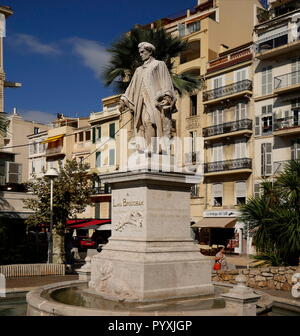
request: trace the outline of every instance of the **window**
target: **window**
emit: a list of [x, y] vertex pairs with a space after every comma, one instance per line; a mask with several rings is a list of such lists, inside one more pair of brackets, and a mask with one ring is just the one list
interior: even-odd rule
[[34, 134], [38, 134], [39, 132], [39, 128], [38, 127], [34, 127]]
[[235, 82], [239, 82], [247, 79], [247, 69], [242, 69], [235, 71], [234, 75], [235, 77]]
[[212, 187], [213, 202], [213, 206], [218, 207], [223, 205], [223, 184], [221, 183], [217, 183], [219, 184], [213, 184]]
[[247, 144], [245, 139], [241, 140], [239, 140], [235, 142], [234, 153], [234, 159], [239, 159], [248, 157], [247, 150]]
[[101, 139], [102, 133], [101, 127], [97, 127], [97, 139]]
[[212, 125], [219, 125], [223, 124], [223, 109], [218, 109], [212, 112]]
[[254, 197], [259, 197], [260, 195], [260, 184], [259, 183], [255, 183], [254, 186]]
[[292, 150], [291, 156], [292, 160], [300, 160], [300, 140], [299, 138], [292, 141], [292, 146], [291, 150]]
[[299, 57], [297, 58], [292, 60], [292, 66], [291, 83], [292, 85], [299, 84], [300, 82], [300, 59]]
[[85, 135], [86, 139], [86, 141], [90, 141], [91, 137], [91, 132], [90, 131], [86, 131]]
[[96, 165], [97, 169], [99, 167], [101, 167], [101, 152], [96, 152]]
[[272, 86], [273, 82], [272, 71], [272, 67], [270, 66], [262, 69], [262, 95], [264, 95], [272, 93]]
[[189, 24], [187, 24], [188, 35], [189, 34], [191, 34], [200, 30], [200, 21], [195, 21], [197, 22], [193, 22]]
[[31, 162], [31, 173], [34, 174], [35, 172], [35, 162], [33, 159]]
[[179, 25], [178, 23], [178, 29], [179, 37], [184, 37], [185, 35], [185, 24], [180, 23]]
[[115, 165], [115, 149], [110, 149], [109, 152], [109, 165], [111, 166]]
[[224, 161], [223, 160], [223, 144], [214, 144], [212, 148], [213, 163], [214, 162]]
[[273, 127], [273, 117], [271, 116], [267, 116], [269, 117], [263, 117], [262, 120], [262, 135], [263, 135], [267, 134], [272, 133]]
[[273, 110], [273, 106], [271, 103], [270, 105], [262, 106], [261, 111], [261, 112], [263, 115], [266, 114], [272, 114]]
[[272, 173], [272, 143], [265, 143], [261, 144], [261, 176], [270, 176]]
[[257, 136], [261, 134], [260, 118], [261, 117], [255, 117], [255, 135], [257, 135]]
[[84, 134], [85, 133], [81, 132], [78, 134], [79, 138], [79, 142], [83, 142], [84, 138]]
[[191, 97], [190, 95], [191, 106], [190, 115], [192, 116], [196, 116], [197, 114], [197, 95], [192, 95]]
[[213, 89], [215, 89], [219, 88], [223, 86], [223, 76], [220, 76], [213, 79]]
[[236, 105], [235, 113], [235, 117], [237, 121], [240, 120], [247, 119], [247, 105], [244, 103], [240, 103]]
[[200, 185], [196, 184], [195, 185], [191, 187], [191, 197], [198, 197], [199, 195], [199, 186]]
[[113, 123], [109, 125], [109, 136], [111, 139], [115, 139], [115, 123]]
[[235, 204], [238, 205], [245, 204], [246, 202], [246, 182], [244, 181], [239, 181], [235, 183]]
[[98, 203], [95, 203], [95, 217], [96, 219], [100, 219], [101, 218], [100, 213], [100, 202], [96, 202]]

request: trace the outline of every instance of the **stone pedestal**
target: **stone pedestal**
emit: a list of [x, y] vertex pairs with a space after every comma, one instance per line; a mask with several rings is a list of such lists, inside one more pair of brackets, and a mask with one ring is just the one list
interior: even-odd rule
[[169, 173], [141, 171], [137, 172], [119, 172], [102, 176], [102, 182], [111, 184], [112, 190], [112, 235], [107, 245], [103, 248], [102, 252], [92, 258], [91, 280], [89, 286], [98, 293], [109, 299], [115, 300], [138, 301], [147, 301], [212, 294], [213, 288], [211, 281], [211, 264], [210, 259], [202, 255], [190, 236], [190, 189], [192, 184], [191, 177], [181, 173]]

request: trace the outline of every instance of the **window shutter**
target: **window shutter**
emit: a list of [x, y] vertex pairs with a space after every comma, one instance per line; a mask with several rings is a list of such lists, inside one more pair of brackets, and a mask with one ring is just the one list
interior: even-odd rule
[[219, 184], [213, 184], [212, 189], [213, 198], [214, 197], [223, 197], [223, 184], [221, 183], [217, 183]]
[[258, 136], [262, 133], [259, 131], [261, 131], [260, 122], [260, 117], [255, 117], [255, 135], [259, 135]]
[[109, 125], [109, 134], [110, 138], [114, 139], [115, 137], [115, 123], [113, 123]]
[[98, 138], [100, 140], [102, 136], [102, 128], [100, 127], [97, 128], [97, 134], [98, 132], [97, 136], [97, 140]]
[[246, 197], [246, 182], [244, 181], [240, 181], [235, 183], [235, 190], [236, 198], [241, 197]]
[[254, 186], [254, 197], [259, 197], [260, 195], [260, 184], [259, 183], [255, 183]]
[[184, 37], [185, 35], [185, 24], [178, 24], [178, 27], [179, 37]]
[[11, 162], [6, 161], [6, 182], [9, 183], [15, 183], [19, 184], [22, 183], [22, 164]]
[[96, 167], [101, 167], [101, 152], [96, 152]]
[[266, 161], [266, 167], [265, 171], [267, 176], [273, 175], [272, 174], [272, 144], [270, 143], [266, 143], [266, 158], [265, 163]]
[[115, 149], [110, 149], [109, 152], [109, 165], [112, 166], [115, 164]]

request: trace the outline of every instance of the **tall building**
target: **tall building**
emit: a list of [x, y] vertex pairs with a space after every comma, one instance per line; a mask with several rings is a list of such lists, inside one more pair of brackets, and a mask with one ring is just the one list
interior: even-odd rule
[[254, 75], [255, 128], [254, 143], [255, 158], [253, 174], [254, 182], [254, 193], [258, 194], [260, 190], [259, 185], [263, 179], [275, 177], [284, 167], [286, 161], [292, 159], [300, 159], [300, 101], [299, 97], [300, 85], [300, 2], [294, 0], [284, 1], [274, 0], [269, 2], [269, 8], [260, 14], [260, 23], [255, 26], [254, 33], [255, 58]]

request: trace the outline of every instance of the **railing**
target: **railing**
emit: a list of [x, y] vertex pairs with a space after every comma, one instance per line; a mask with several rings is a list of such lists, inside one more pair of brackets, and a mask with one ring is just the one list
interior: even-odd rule
[[252, 130], [252, 120], [248, 119], [241, 119], [243, 120], [239, 120], [232, 122], [224, 123], [219, 125], [211, 126], [203, 129], [203, 136], [206, 137], [223, 134], [243, 130]]
[[95, 187], [93, 191], [93, 195], [104, 195], [111, 194], [111, 188], [107, 186], [103, 186], [99, 187]]
[[274, 77], [274, 90], [283, 88], [288, 87], [294, 85], [300, 84], [300, 71], [293, 71], [295, 72], [288, 73], [280, 76]]
[[46, 150], [46, 155], [59, 154], [63, 151], [62, 150], [63, 146], [59, 146], [57, 147], [53, 147]]
[[291, 117], [288, 117], [284, 118], [275, 120], [274, 125], [274, 131], [276, 131], [288, 128], [299, 127], [300, 125], [300, 118]]
[[298, 34], [297, 29], [290, 29], [284, 31], [280, 33], [275, 34], [269, 37], [263, 38], [262, 38], [254, 43], [254, 47], [255, 53], [262, 53], [279, 47], [298, 40], [300, 39], [299, 32]]
[[207, 162], [204, 166], [204, 173], [216, 172], [223, 171], [233, 170], [242, 169], [252, 169], [252, 159], [246, 158], [240, 158], [242, 159], [237, 159], [224, 161], [220, 161], [208, 163]]
[[251, 48], [249, 46], [248, 48], [234, 52], [230, 54], [219, 58], [211, 61], [208, 64], [208, 70], [210, 70], [212, 68], [217, 67], [226, 63], [243, 57], [248, 56], [252, 54]]
[[207, 91], [203, 93], [203, 101], [207, 101], [226, 96], [241, 92], [247, 90], [252, 90], [252, 81], [248, 80], [244, 80], [242, 81], [236, 82], [236, 83], [225, 86], [211, 90]]
[[16, 265], [8, 265], [0, 266], [0, 274], [2, 274], [6, 277], [23, 277], [51, 275], [65, 275], [65, 265], [63, 264], [18, 264]]

